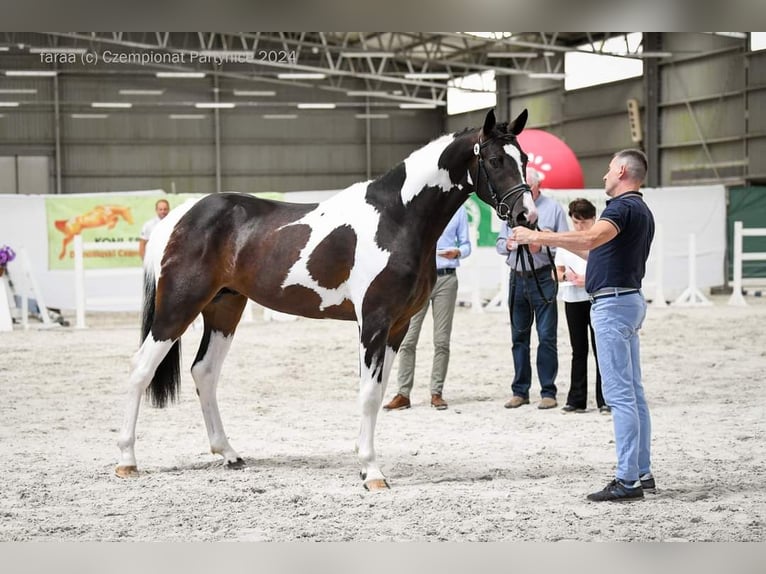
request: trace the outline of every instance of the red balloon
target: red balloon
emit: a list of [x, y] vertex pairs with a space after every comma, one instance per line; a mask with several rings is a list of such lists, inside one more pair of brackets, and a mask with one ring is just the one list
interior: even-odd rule
[[528, 166], [533, 168], [542, 175], [541, 188], [548, 189], [580, 189], [584, 187], [584, 177], [580, 164], [571, 148], [559, 138], [545, 131], [536, 129], [526, 129], [517, 137], [522, 148], [529, 156]]

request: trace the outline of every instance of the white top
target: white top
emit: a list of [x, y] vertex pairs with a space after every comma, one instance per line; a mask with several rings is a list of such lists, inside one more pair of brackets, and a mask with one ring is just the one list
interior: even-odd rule
[[148, 241], [152, 232], [156, 226], [161, 220], [157, 215], [154, 218], [146, 222], [143, 226], [140, 233], [140, 238], [144, 240]]
[[[555, 262], [556, 266], [563, 266], [567, 269], [571, 269], [576, 273], [580, 275], [585, 275], [587, 263], [586, 260], [571, 252], [560, 247], [556, 249]], [[562, 299], [566, 302], [579, 302], [589, 300], [589, 296], [584, 287], [579, 287], [568, 281], [559, 283], [559, 293]]]

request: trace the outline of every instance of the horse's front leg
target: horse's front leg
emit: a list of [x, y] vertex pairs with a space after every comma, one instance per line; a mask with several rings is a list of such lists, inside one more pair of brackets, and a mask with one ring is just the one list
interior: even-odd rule
[[387, 328], [371, 335], [362, 328], [360, 332], [360, 391], [359, 398], [361, 413], [361, 425], [357, 445], [357, 453], [361, 468], [361, 475], [365, 488], [371, 491], [388, 489], [389, 485], [377, 462], [374, 445], [374, 436], [377, 419], [383, 400], [390, 372], [404, 333], [398, 333], [394, 336], [388, 336]]

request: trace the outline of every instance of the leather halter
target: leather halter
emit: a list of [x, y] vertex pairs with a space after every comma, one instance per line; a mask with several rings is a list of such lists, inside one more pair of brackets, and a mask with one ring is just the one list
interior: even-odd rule
[[[505, 191], [504, 195], [499, 198], [490, 181], [483, 159], [480, 154], [480, 150], [486, 147], [495, 138], [491, 138], [483, 142], [480, 141], [474, 145], [474, 153], [478, 158], [478, 162], [476, 188], [478, 189], [480, 176], [483, 171], [491, 195], [496, 204], [495, 210], [498, 216], [507, 222], [509, 229], [513, 227], [515, 222], [509, 221], [513, 208], [519, 200], [523, 199], [523, 193], [531, 191], [530, 187], [524, 182], [518, 184]], [[517, 256], [515, 266], [521, 261], [522, 271], [526, 271], [525, 255], [528, 261], [538, 291], [545, 304], [555, 304], [556, 297], [558, 292], [558, 280], [554, 281], [554, 294], [549, 298], [545, 296], [534, 268], [532, 255], [528, 245], [520, 245], [517, 251]], [[510, 320], [513, 328], [514, 303], [516, 293], [516, 278], [513, 268], [511, 271]], [[555, 270], [555, 265], [550, 248], [546, 247], [547, 255], [551, 265]], [[528, 304], [532, 307], [531, 296], [525, 289], [525, 294]], [[510, 206], [505, 204], [505, 200], [516, 194]], [[524, 332], [532, 328], [532, 318], [529, 324], [520, 331]], [[506, 136], [502, 138], [510, 141], [512, 136]], [[534, 312], [530, 316], [534, 318]]]
[[[495, 202], [495, 209], [498, 217], [512, 225], [514, 223], [509, 221], [513, 208], [520, 199], [522, 201], [524, 192], [531, 192], [530, 188], [524, 181], [518, 184], [505, 191], [500, 198], [492, 185], [482, 156], [480, 152], [498, 137], [493, 137], [482, 142], [481, 140], [474, 145], [474, 153], [478, 158], [478, 162], [476, 182], [476, 188], [478, 189], [482, 172], [487, 182], [487, 186], [491, 196]], [[510, 205], [506, 204], [505, 200], [515, 195], [515, 197]], [[514, 136], [498, 136], [509, 141]], [[487, 159], [494, 159], [495, 155]]]

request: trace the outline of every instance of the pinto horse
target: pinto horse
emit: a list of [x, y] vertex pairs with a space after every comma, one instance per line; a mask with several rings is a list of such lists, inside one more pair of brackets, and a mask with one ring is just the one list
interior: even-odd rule
[[320, 204], [297, 204], [272, 201], [236, 193], [219, 193], [176, 207], [155, 229], [147, 246], [142, 344], [132, 360], [127, 406], [118, 442], [122, 454], [115, 473], [123, 478], [138, 473], [134, 451], [136, 422], [143, 392], [160, 408], [176, 397], [179, 384], [179, 348], [181, 336], [200, 312], [204, 318], [204, 332], [191, 372], [200, 401], [212, 452], [222, 455], [227, 468], [240, 468], [245, 462], [227, 441], [219, 412], [216, 390], [221, 368], [248, 298], [276, 311], [313, 318], [327, 318], [358, 321], [359, 331], [361, 427], [356, 446], [363, 484], [369, 491], [389, 488], [375, 457], [374, 433], [391, 366], [413, 316], [425, 303], [436, 280], [435, 248], [438, 237], [459, 206], [474, 192], [512, 224], [532, 224], [538, 215], [524, 177], [527, 158], [516, 138], [527, 121], [526, 109], [513, 122], [497, 124], [492, 110], [487, 114], [483, 128], [443, 136], [422, 147], [378, 179], [353, 185]]

